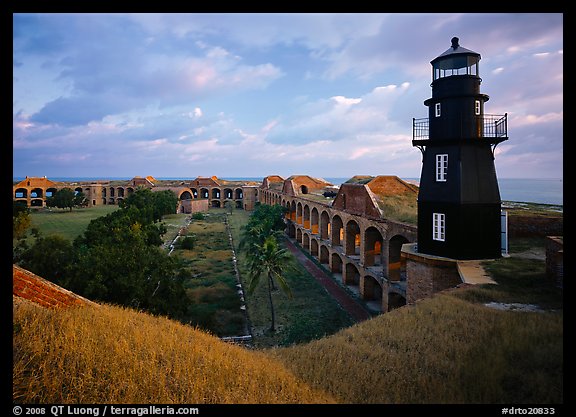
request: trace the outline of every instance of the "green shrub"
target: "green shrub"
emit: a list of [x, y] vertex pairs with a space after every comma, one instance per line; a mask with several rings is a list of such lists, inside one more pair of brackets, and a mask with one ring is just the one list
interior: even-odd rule
[[187, 250], [192, 250], [194, 247], [195, 240], [193, 236], [185, 236], [185, 237], [181, 239], [181, 248]]
[[205, 216], [204, 213], [200, 212], [197, 212], [192, 214], [192, 219], [195, 220], [204, 220]]

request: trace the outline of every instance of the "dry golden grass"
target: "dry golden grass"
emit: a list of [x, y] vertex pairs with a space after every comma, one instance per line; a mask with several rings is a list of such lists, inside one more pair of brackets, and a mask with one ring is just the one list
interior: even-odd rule
[[385, 218], [407, 223], [412, 224], [417, 224], [417, 194], [411, 193], [404, 193], [395, 195], [385, 196], [379, 200], [379, 204], [384, 213]]
[[19, 403], [157, 403], [201, 404], [210, 403], [320, 403], [333, 402], [332, 398], [295, 377], [278, 361], [261, 352], [249, 351], [243, 348], [225, 343], [203, 332], [170, 320], [114, 306], [88, 307], [54, 310], [43, 309], [28, 302], [19, 302], [14, 304], [13, 367], [13, 401]]
[[216, 233], [224, 233], [226, 230], [226, 225], [222, 222], [217, 222], [204, 220], [202, 221], [196, 221], [187, 226], [187, 233], [190, 234]]
[[332, 336], [303, 345], [274, 349], [269, 352], [280, 359], [296, 374], [314, 387], [327, 391], [342, 403], [563, 403], [563, 322], [561, 313], [529, 313], [500, 311], [469, 303], [448, 295], [440, 295], [377, 317], [344, 330]]

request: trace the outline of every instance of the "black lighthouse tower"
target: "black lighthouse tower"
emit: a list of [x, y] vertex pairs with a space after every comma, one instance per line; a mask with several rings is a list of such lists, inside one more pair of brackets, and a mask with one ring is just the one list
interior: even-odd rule
[[501, 201], [494, 163], [494, 151], [496, 146], [507, 139], [507, 115], [488, 115], [484, 113], [484, 105], [490, 97], [480, 92], [481, 79], [479, 72], [480, 54], [461, 47], [458, 38], [454, 37], [450, 48], [431, 61], [433, 72], [432, 97], [423, 102], [428, 108], [429, 118], [413, 120], [413, 145], [422, 150], [423, 160], [418, 199], [418, 252], [455, 259], [477, 259], [496, 258], [501, 256]]

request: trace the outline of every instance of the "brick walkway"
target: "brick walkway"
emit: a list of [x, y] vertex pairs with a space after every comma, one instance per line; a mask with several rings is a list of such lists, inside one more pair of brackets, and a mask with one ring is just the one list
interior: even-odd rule
[[293, 253], [296, 258], [302, 265], [318, 282], [322, 284], [327, 291], [338, 303], [344, 310], [348, 312], [353, 319], [358, 322], [371, 318], [370, 313], [362, 306], [349, 294], [333, 280], [334, 279], [330, 276], [311, 260], [289, 239], [285, 239], [287, 248]]

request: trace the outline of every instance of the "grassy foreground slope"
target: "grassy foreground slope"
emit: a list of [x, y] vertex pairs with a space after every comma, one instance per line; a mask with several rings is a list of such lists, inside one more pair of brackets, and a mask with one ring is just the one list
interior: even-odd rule
[[530, 403], [563, 403], [563, 317], [561, 313], [549, 312], [534, 313], [503, 311], [468, 302], [456, 296], [443, 294], [377, 317], [344, 330], [332, 336], [303, 345], [277, 349], [270, 351], [297, 375], [315, 387], [327, 391], [343, 403]]
[[13, 369], [13, 401], [19, 403], [158, 403], [200, 404], [215, 403], [319, 403], [334, 402], [329, 396], [311, 388], [305, 383], [292, 375], [281, 363], [262, 352], [251, 351], [222, 342], [217, 338], [177, 322], [110, 305], [64, 309], [44, 309], [25, 301], [14, 302]]

